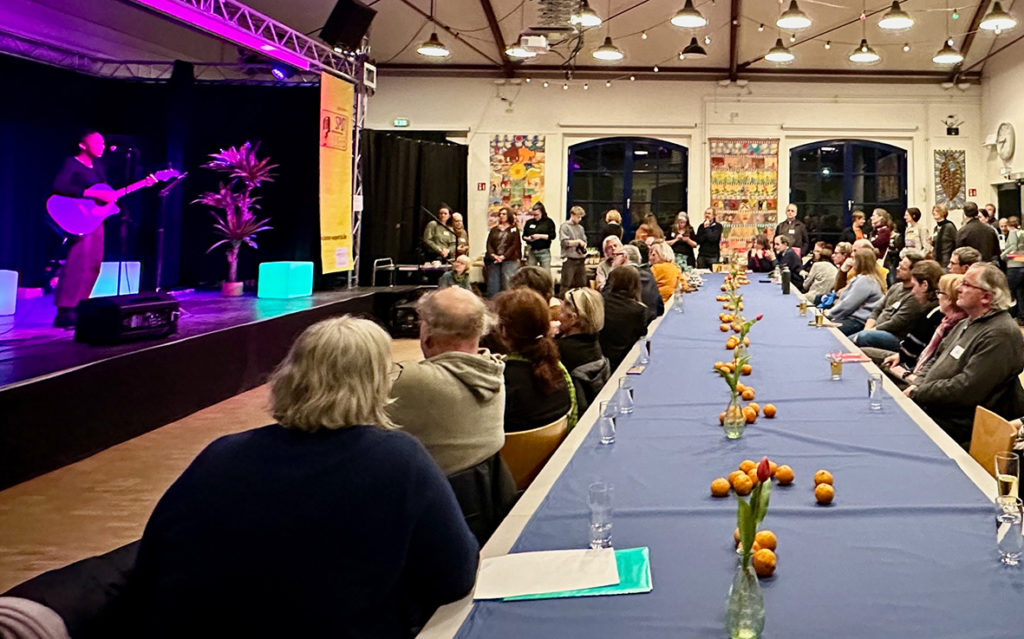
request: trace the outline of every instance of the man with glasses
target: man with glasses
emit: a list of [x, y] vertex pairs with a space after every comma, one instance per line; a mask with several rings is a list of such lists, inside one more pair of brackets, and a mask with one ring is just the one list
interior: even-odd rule
[[1024, 392], [1018, 378], [1024, 368], [1024, 339], [1019, 328], [1007, 312], [1012, 302], [1005, 275], [993, 264], [982, 262], [970, 266], [957, 289], [957, 304], [968, 316], [949, 332], [942, 344], [941, 351], [918, 377], [921, 381], [907, 388], [903, 394], [913, 399], [956, 441], [965, 447], [970, 443], [975, 407], [980, 405], [1009, 419], [1024, 413]]
[[969, 267], [981, 261], [981, 253], [969, 246], [964, 246], [954, 250], [949, 260], [947, 267], [948, 272], [952, 274], [962, 274], [966, 273]]

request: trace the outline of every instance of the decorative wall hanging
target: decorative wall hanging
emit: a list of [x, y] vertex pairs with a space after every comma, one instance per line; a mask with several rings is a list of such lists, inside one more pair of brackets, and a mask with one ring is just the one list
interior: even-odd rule
[[723, 227], [721, 247], [723, 256], [747, 250], [755, 233], [766, 232], [770, 238], [777, 223], [779, 139], [709, 138], [711, 206], [716, 209]]
[[488, 208], [490, 213], [495, 213], [503, 206], [508, 206], [516, 217], [527, 214], [535, 202], [543, 201], [544, 189], [545, 135], [509, 135], [493, 135], [490, 145], [490, 178]]
[[945, 204], [949, 210], [957, 210], [962, 209], [966, 201], [966, 183], [965, 150], [935, 150], [934, 156], [935, 190], [937, 204]]

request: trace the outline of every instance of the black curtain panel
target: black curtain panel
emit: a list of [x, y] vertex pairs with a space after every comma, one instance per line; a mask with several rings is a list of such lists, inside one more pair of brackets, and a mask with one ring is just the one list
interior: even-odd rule
[[362, 130], [364, 194], [364, 207], [360, 251], [360, 281], [365, 285], [371, 282], [373, 260], [390, 256], [396, 263], [418, 263], [423, 261], [422, 242], [423, 231], [431, 218], [423, 212], [423, 206], [435, 214], [440, 203], [447, 203], [455, 211], [464, 212], [467, 200], [467, 171], [468, 147], [454, 143], [429, 141], [375, 130]]

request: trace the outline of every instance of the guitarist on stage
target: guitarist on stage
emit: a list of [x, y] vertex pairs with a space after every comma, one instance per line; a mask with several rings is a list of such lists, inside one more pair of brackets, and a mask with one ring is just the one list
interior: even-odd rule
[[[88, 298], [99, 275], [104, 249], [104, 231], [102, 223], [93, 231], [80, 236], [70, 236], [70, 244], [65, 264], [59, 279], [55, 296], [57, 311], [53, 326], [67, 328], [74, 327], [77, 321], [75, 308], [80, 301]], [[110, 190], [90, 189], [95, 185], [105, 183], [105, 173], [101, 158], [105, 150], [105, 140], [98, 131], [89, 130], [80, 138], [78, 154], [68, 158], [54, 181], [53, 194], [79, 198], [90, 198], [104, 204], [115, 201], [118, 197]], [[152, 184], [157, 181], [151, 177], [146, 179]]]

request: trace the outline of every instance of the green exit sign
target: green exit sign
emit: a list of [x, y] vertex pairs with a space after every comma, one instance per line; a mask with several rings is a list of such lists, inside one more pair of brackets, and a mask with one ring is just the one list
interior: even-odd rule
[[409, 120], [405, 118], [395, 118], [393, 122], [394, 127], [409, 127]]

